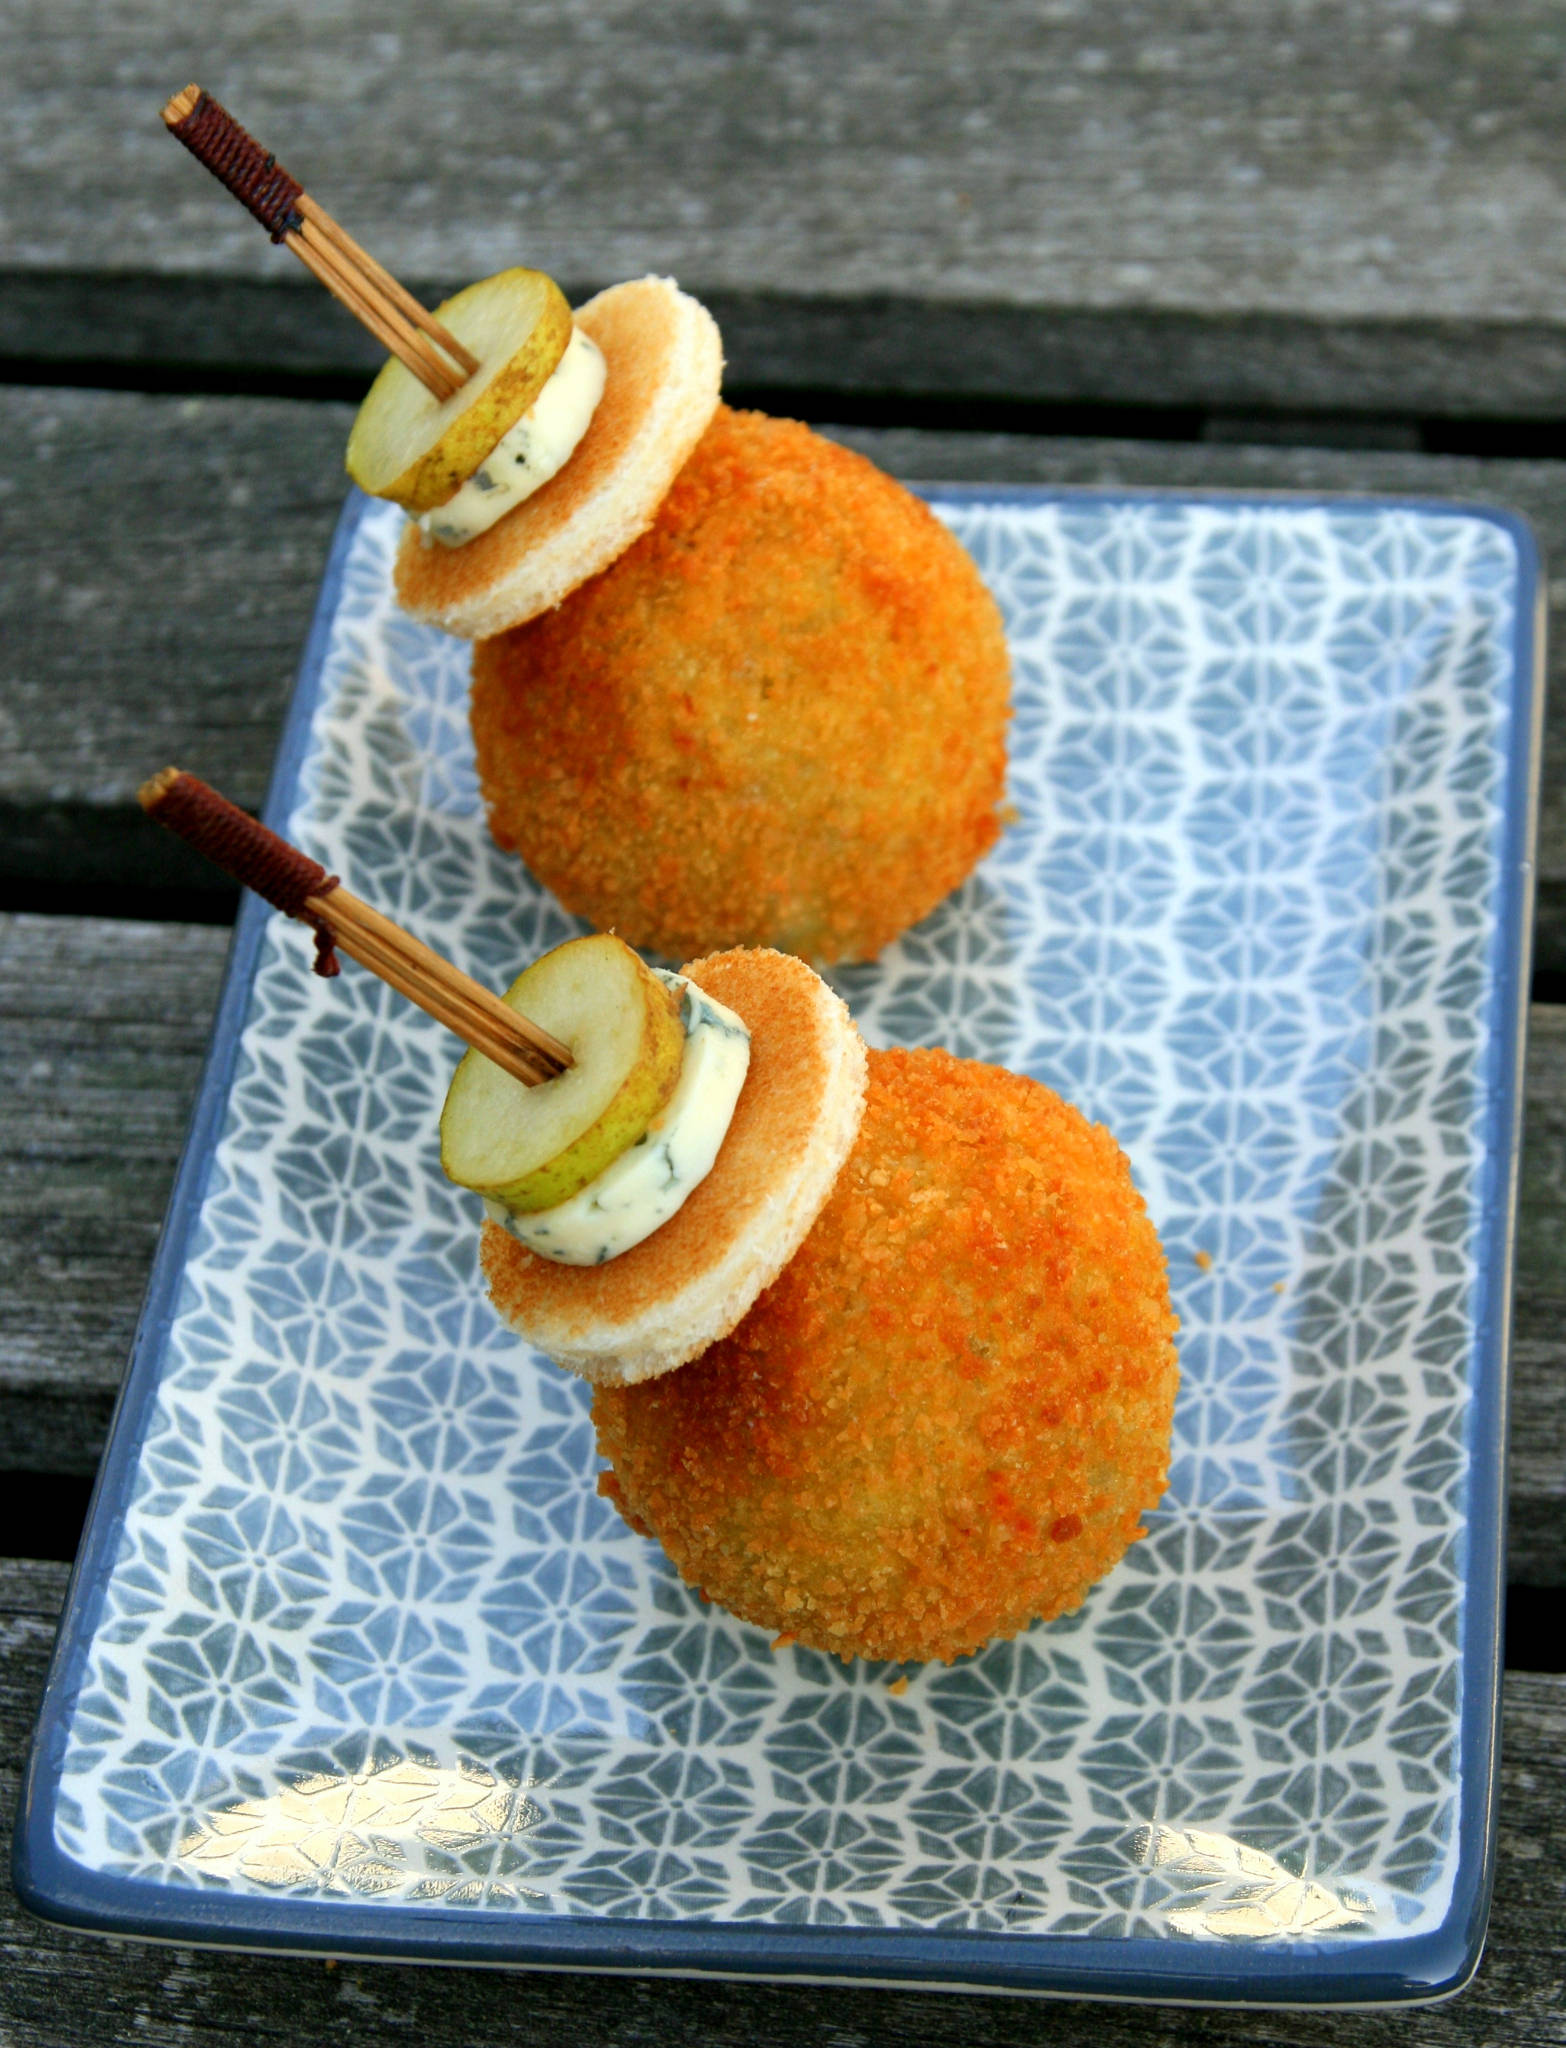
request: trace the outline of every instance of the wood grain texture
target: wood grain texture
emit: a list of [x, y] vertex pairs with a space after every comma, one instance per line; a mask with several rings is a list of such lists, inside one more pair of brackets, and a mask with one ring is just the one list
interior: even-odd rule
[[[150, 2048], [266, 2042], [280, 2048], [415, 2042], [421, 2047], [578, 2048], [907, 2048], [1053, 2048], [1091, 2038], [1111, 2048], [1327, 2048], [1538, 2048], [1566, 2042], [1560, 1987], [1560, 1874], [1566, 1847], [1566, 1676], [1510, 1674], [1505, 1682], [1498, 1875], [1488, 1952], [1473, 1986], [1448, 2004], [1388, 2013], [1235, 2013], [859, 1990], [309, 1962], [105, 1942], [50, 1927], [26, 1914], [0, 1878], [0, 2038], [8, 2048], [105, 2048], [132, 2041]], [[66, 1567], [0, 1562], [0, 1836], [10, 1836], [22, 1763], [41, 1694]]]
[[1525, 1133], [1520, 1182], [1520, 1216], [1512, 1350], [1511, 1505], [1509, 1520], [1508, 1577], [1515, 1584], [1566, 1585], [1566, 1309], [1566, 1006], [1534, 1006], [1530, 1016]]
[[[621, 0], [436, 0], [301, 11], [286, 0], [258, 0], [238, 14], [212, 0], [19, 0], [0, 22], [0, 148], [8, 170], [0, 265], [27, 274], [128, 272], [282, 277], [292, 265], [164, 136], [156, 112], [172, 81], [200, 77], [365, 244], [411, 280], [463, 279], [522, 259], [579, 283], [668, 270], [705, 295], [767, 295], [789, 306], [840, 302], [1052, 312], [1271, 322], [1306, 356], [1312, 331], [1328, 357], [1339, 325], [1377, 356], [1384, 389], [1410, 331], [1469, 330], [1445, 381], [1445, 403], [1473, 408], [1502, 357], [1513, 383], [1541, 342], [1557, 354], [1566, 317], [1566, 217], [1559, 205], [1557, 101], [1566, 41], [1554, 0], [1498, 0], [1481, 10], [1422, 0], [1386, 10], [1347, 0], [1130, 0], [1108, 12], [1085, 1], [882, 0], [848, 9], [826, 0], [674, 0], [652, 9]], [[954, 323], [937, 359], [944, 389], [962, 374], [962, 323]], [[1149, 347], [1142, 367], [1156, 388], [1161, 366]], [[1027, 351], [1004, 347], [1010, 382]]]
[[[348, 409], [278, 400], [186, 399], [74, 390], [0, 387], [0, 882], [123, 884], [229, 893], [225, 879], [167, 835], [149, 831], [133, 799], [139, 780], [173, 757], [249, 808], [259, 804], [340, 501]], [[1408, 493], [1514, 504], [1532, 519], [1547, 557], [1566, 560], [1566, 469], [1559, 465], [1294, 448], [1125, 443], [889, 430], [838, 433], [897, 475], [925, 480]], [[1540, 847], [1539, 966], [1566, 969], [1566, 580], [1552, 584], [1552, 667]]]
[[94, 1469], [134, 1329], [197, 1085], [230, 934], [221, 928], [84, 920], [0, 917], [0, 1469], [79, 1473]]
[[[228, 935], [209, 928], [15, 916], [0, 919], [0, 1468], [86, 1472], [96, 1465], [106, 1414], [126, 1356], [197, 1080]], [[1519, 1256], [1511, 1568], [1516, 1583], [1566, 1586], [1566, 1171], [1566, 1009], [1535, 1007], [1528, 1084]], [[105, 1232], [105, 1203], [119, 1221]]]
[[[1330, 321], [1265, 312], [1224, 316], [1124, 307], [1108, 311], [934, 302], [895, 292], [790, 298], [777, 291], [708, 287], [700, 294], [722, 327], [730, 387], [811, 392], [822, 400], [868, 395], [1199, 409], [1223, 417], [1244, 412], [1420, 418], [1559, 419], [1566, 382], [1566, 329], [1546, 323], [1424, 319]], [[386, 358], [350, 315], [290, 269], [258, 279], [209, 273], [177, 280], [142, 272], [15, 269], [0, 265], [0, 360], [72, 383], [242, 389], [244, 380], [349, 379], [364, 386]], [[466, 279], [408, 277], [424, 303], [434, 306]], [[575, 303], [616, 279], [564, 276]]]
[[230, 892], [225, 878], [171, 836], [146, 827], [133, 801], [137, 782], [172, 759], [252, 809], [263, 799], [277, 736], [313, 608], [330, 535], [347, 489], [341, 459], [350, 413], [343, 407], [132, 398], [66, 390], [0, 392], [0, 871], [41, 880], [126, 882]]

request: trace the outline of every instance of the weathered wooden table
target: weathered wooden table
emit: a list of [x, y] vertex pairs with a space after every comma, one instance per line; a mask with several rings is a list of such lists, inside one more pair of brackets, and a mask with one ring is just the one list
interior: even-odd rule
[[[1230, 0], [1086, 4], [693, 0], [319, 9], [20, 0], [0, 17], [0, 356], [0, 1089], [0, 1809], [7, 1829], [71, 1554], [173, 1172], [226, 946], [232, 895], [140, 820], [132, 793], [147, 769], [175, 756], [257, 805], [342, 489], [341, 442], [375, 350], [163, 137], [155, 112], [169, 89], [195, 76], [230, 103], [361, 237], [426, 294], [523, 256], [580, 288], [652, 268], [673, 272], [714, 306], [726, 333], [730, 394], [827, 423], [897, 474], [926, 478], [1421, 492], [1511, 503], [1531, 517], [1548, 558], [1566, 549], [1566, 229], [1558, 178], [1566, 25], [1552, 1]], [[1529, 2042], [1566, 2041], [1566, 1008], [1566, 654], [1553, 657], [1517, 1306], [1508, 1663], [1499, 1879], [1489, 1952], [1474, 1987], [1445, 2007], [1391, 2015], [1200, 2014], [858, 1992], [328, 1965], [107, 1945], [40, 1926], [0, 1895], [0, 2041], [941, 2041], [1064, 2040]]]

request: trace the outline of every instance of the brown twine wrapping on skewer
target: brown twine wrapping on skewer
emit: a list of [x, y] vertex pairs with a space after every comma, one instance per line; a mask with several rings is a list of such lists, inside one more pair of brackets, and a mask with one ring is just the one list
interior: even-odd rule
[[310, 898], [323, 898], [340, 887], [341, 880], [199, 779], [170, 766], [143, 786], [138, 798], [148, 815], [192, 844], [248, 888], [288, 916], [313, 926], [317, 950], [312, 971], [324, 977], [336, 976], [340, 970], [335, 951], [336, 938], [328, 919], [307, 907]]
[[178, 834], [275, 907], [313, 927], [316, 943], [315, 972], [328, 977], [340, 972], [335, 951], [339, 947], [525, 1085], [539, 1085], [574, 1064], [569, 1048], [341, 886], [340, 879], [195, 777], [170, 766], [141, 787], [139, 800], [149, 816]]
[[443, 403], [480, 367], [478, 359], [345, 231], [212, 96], [193, 83], [169, 99], [161, 114], [167, 128], [247, 209], [275, 241], [288, 247], [341, 303]]
[[[266, 229], [275, 243], [282, 243], [290, 231], [299, 232], [304, 222], [298, 204], [304, 190], [211, 95], [189, 86], [166, 107], [164, 117], [170, 133], [187, 148]], [[168, 114], [179, 105], [189, 109], [170, 121]]]

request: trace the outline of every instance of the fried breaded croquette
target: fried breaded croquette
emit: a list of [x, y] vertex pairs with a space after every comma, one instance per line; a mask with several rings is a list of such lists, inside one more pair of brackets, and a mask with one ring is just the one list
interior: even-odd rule
[[821, 961], [870, 957], [949, 894], [996, 840], [1003, 792], [1009, 670], [1001, 618], [970, 557], [927, 507], [867, 461], [792, 422], [720, 408], [663, 502], [651, 531], [552, 612], [475, 647], [472, 728], [492, 831], [572, 910], [637, 944], [675, 957], [736, 945], [770, 946]]
[[1114, 1138], [1029, 1078], [926, 1050], [870, 1053], [869, 1095], [857, 1145], [803, 1248], [733, 1332], [680, 1371], [638, 1385], [598, 1390], [593, 1406], [600, 1450], [612, 1468], [599, 1482], [635, 1529], [658, 1537], [684, 1577], [742, 1619], [845, 1658], [950, 1659], [1074, 1608], [1135, 1539], [1166, 1486], [1177, 1369], [1164, 1254]]

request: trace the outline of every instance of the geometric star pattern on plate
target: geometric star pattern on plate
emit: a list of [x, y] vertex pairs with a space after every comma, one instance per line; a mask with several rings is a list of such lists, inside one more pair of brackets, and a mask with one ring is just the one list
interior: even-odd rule
[[[403, 1908], [1335, 1942], [1435, 1920], [1452, 1879], [1466, 1407], [1506, 693], [1516, 562], [1507, 536], [1484, 521], [1397, 508], [1086, 501], [941, 504], [1003, 605], [1015, 659], [1010, 828], [973, 878], [873, 963], [834, 976], [872, 1044], [936, 1043], [1034, 1073], [1117, 1131], [1163, 1232], [1184, 1334], [1171, 1489], [1142, 1542], [1077, 1613], [948, 1668], [851, 1665], [784, 1647], [703, 1602], [598, 1496], [587, 1391], [517, 1346], [482, 1297], [474, 1202], [439, 1175], [436, 1115], [458, 1050], [437, 1026], [352, 965], [322, 985], [296, 929], [268, 928], [137, 1481], [73, 1719], [56, 1829], [68, 1854], [148, 1881]], [[467, 650], [398, 613], [388, 582], [401, 517], [382, 507], [359, 525], [331, 629], [290, 835], [358, 891], [494, 987], [579, 926], [486, 836], [467, 729]]]

